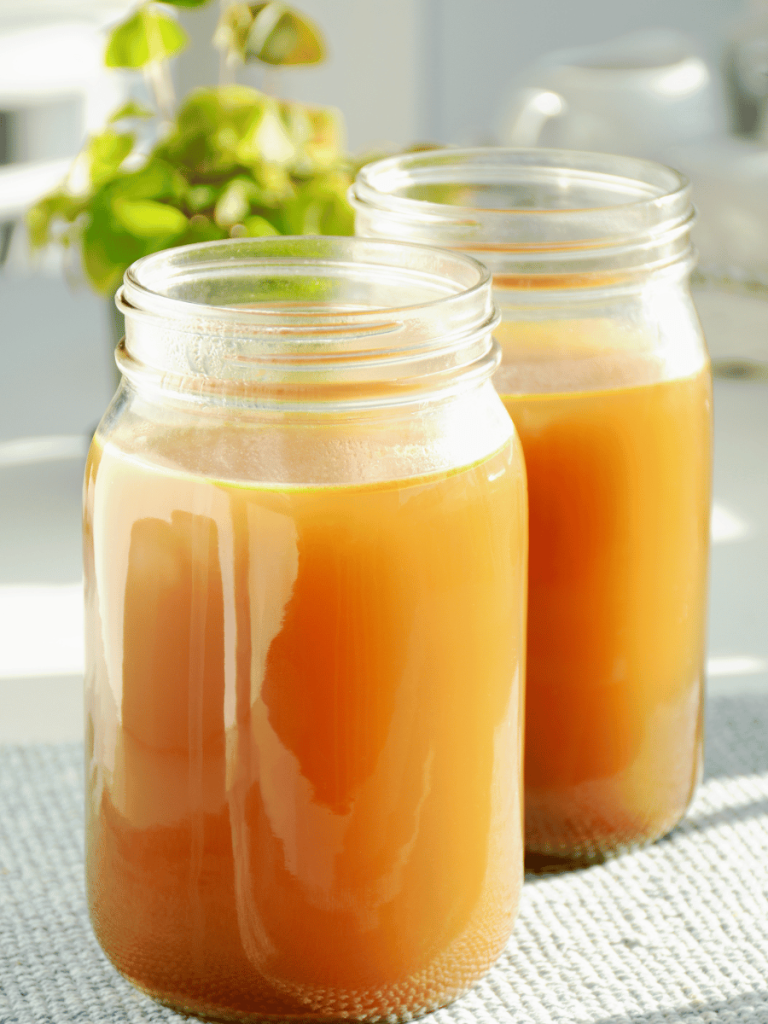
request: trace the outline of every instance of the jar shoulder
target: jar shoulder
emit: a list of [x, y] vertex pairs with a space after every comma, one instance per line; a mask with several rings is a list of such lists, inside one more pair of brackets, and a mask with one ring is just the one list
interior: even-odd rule
[[123, 384], [94, 438], [94, 450], [109, 448], [123, 458], [161, 472], [196, 476], [224, 482], [269, 486], [362, 486], [452, 472], [487, 459], [504, 447], [510, 450], [513, 461], [522, 463], [514, 427], [491, 382], [446, 399], [348, 414], [307, 414], [217, 406], [189, 406], [147, 398]]
[[502, 361], [494, 380], [501, 394], [597, 391], [659, 383], [693, 376], [707, 370], [709, 359], [706, 343], [693, 302], [686, 288], [666, 286], [663, 290], [642, 290], [601, 302], [574, 295], [563, 302], [537, 306], [526, 302], [514, 302], [508, 297], [502, 303], [502, 322], [495, 332], [502, 351]]

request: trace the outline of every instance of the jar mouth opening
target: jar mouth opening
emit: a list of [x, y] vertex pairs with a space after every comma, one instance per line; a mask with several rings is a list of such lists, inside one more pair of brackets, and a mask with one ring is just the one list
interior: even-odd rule
[[484, 148], [433, 150], [392, 157], [362, 167], [349, 194], [357, 213], [368, 210], [383, 212], [403, 223], [429, 223], [433, 229], [463, 229], [464, 234], [481, 233], [489, 239], [530, 248], [564, 245], [619, 244], [639, 234], [657, 234], [691, 222], [690, 184], [678, 171], [650, 161], [607, 154], [562, 150], [489, 147]]
[[499, 320], [492, 298], [490, 272], [469, 255], [400, 242], [339, 237], [277, 236], [273, 238], [224, 240], [180, 247], [147, 256], [130, 267], [115, 301], [126, 317], [126, 338], [120, 366], [125, 374], [157, 372], [177, 379], [205, 378], [238, 387], [332, 389], [349, 386], [364, 390], [408, 386], [418, 389], [420, 379], [474, 375], [479, 366], [492, 368], [494, 344], [490, 334]]
[[480, 303], [489, 288], [490, 272], [470, 256], [401, 242], [322, 236], [282, 236], [265, 238], [223, 240], [183, 246], [146, 256], [127, 269], [117, 302], [130, 315], [162, 317], [171, 322], [215, 322], [220, 329], [249, 334], [278, 332], [282, 336], [324, 333], [337, 329], [343, 333], [366, 333], [389, 329], [394, 322], [417, 321], [436, 307]]

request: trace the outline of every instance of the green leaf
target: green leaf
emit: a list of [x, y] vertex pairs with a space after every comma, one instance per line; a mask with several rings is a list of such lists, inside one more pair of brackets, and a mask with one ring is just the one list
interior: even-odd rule
[[73, 197], [61, 189], [43, 198], [28, 211], [26, 219], [30, 243], [33, 248], [40, 248], [52, 241], [51, 228], [56, 221], [71, 223], [83, 212], [85, 204], [83, 198]]
[[278, 0], [268, 0], [268, 2], [254, 4], [249, 7], [254, 18], [245, 43], [243, 54], [245, 60], [257, 60], [274, 66], [295, 65], [308, 65], [321, 62], [325, 56], [324, 45], [321, 33], [313, 22]]
[[189, 95], [182, 105], [177, 116], [178, 129], [183, 134], [193, 135], [210, 132], [220, 126], [223, 119], [240, 128], [245, 128], [253, 116], [264, 104], [267, 98], [259, 91], [248, 86], [231, 85], [223, 87], [197, 89]]
[[280, 115], [277, 103], [265, 97], [260, 108], [252, 119], [248, 130], [234, 148], [237, 158], [245, 164], [254, 164], [261, 161], [284, 166], [290, 164], [296, 157], [296, 148]]
[[115, 176], [118, 172], [123, 162], [132, 150], [135, 142], [135, 136], [131, 133], [118, 133], [110, 128], [89, 140], [85, 151], [88, 164], [90, 179], [93, 186], [97, 187]]
[[284, 208], [282, 222], [285, 234], [342, 235], [350, 235], [354, 233], [354, 216], [346, 197], [351, 180], [348, 175], [339, 172], [336, 172], [311, 179], [299, 190], [294, 201]]
[[201, 174], [205, 174], [212, 157], [212, 149], [209, 137], [205, 134], [187, 134], [177, 131], [172, 133], [156, 148], [155, 152], [164, 159], [181, 170], [188, 177], [196, 177]]
[[152, 156], [145, 166], [136, 171], [122, 175], [107, 185], [110, 201], [123, 198], [132, 200], [147, 199], [166, 199], [177, 200], [183, 196], [186, 186], [183, 176], [164, 160]]
[[204, 6], [210, 1], [208, 0], [162, 0], [163, 3], [176, 7], [187, 8], [196, 8]]
[[194, 214], [200, 213], [213, 207], [218, 199], [221, 190], [218, 186], [206, 184], [198, 184], [188, 188], [185, 198], [186, 207]]
[[178, 240], [176, 244], [188, 244], [199, 242], [218, 240], [227, 237], [227, 231], [218, 227], [210, 218], [201, 214], [197, 214], [190, 218], [187, 229], [184, 235]]
[[138, 239], [152, 239], [158, 241], [158, 249], [170, 240], [183, 234], [187, 227], [188, 221], [185, 215], [175, 208], [167, 204], [151, 200], [114, 199], [112, 209], [116, 220], [129, 234]]
[[182, 138], [188, 137], [193, 138], [201, 134], [207, 134], [215, 128], [220, 116], [222, 105], [222, 100], [213, 89], [206, 89], [200, 88], [190, 93], [180, 106], [176, 117], [177, 135]]
[[83, 268], [87, 277], [95, 290], [107, 295], [113, 293], [121, 284], [125, 270], [134, 261], [129, 259], [117, 262], [111, 258], [105, 240], [95, 231], [87, 231], [83, 238]]
[[112, 114], [108, 123], [113, 124], [122, 120], [135, 119], [149, 119], [155, 116], [154, 111], [134, 101], [129, 101]]
[[105, 58], [107, 67], [140, 68], [151, 62], [165, 59], [181, 51], [187, 44], [187, 35], [174, 19], [147, 7], [141, 7], [133, 16], [113, 30], [108, 42]]
[[224, 88], [196, 90], [182, 106], [177, 117], [177, 128], [156, 151], [177, 166], [184, 167], [189, 178], [225, 179], [237, 174], [248, 161], [238, 152], [244, 140], [248, 138], [251, 127], [261, 119], [267, 98], [256, 90], [242, 86], [229, 86]]
[[89, 222], [84, 230], [82, 240], [83, 268], [89, 280], [96, 290], [109, 295], [120, 285], [124, 273], [128, 266], [146, 253], [142, 242], [120, 228], [116, 223], [110, 206], [101, 196], [97, 196], [91, 204]]
[[216, 224], [223, 228], [231, 228], [234, 224], [242, 222], [250, 212], [250, 203], [253, 193], [253, 187], [251, 183], [242, 179], [235, 179], [226, 186], [215, 205], [214, 218]]
[[331, 168], [341, 159], [344, 134], [341, 116], [334, 108], [310, 107], [304, 104], [284, 101], [281, 105], [281, 116], [287, 131], [297, 150], [296, 173], [306, 177]]
[[245, 218], [242, 222], [248, 237], [261, 237], [281, 234], [277, 228], [264, 217], [257, 215], [253, 215]]

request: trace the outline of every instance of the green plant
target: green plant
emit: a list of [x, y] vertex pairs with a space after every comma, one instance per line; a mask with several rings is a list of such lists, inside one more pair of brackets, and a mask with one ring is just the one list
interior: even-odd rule
[[[229, 83], [194, 91], [177, 106], [168, 61], [188, 44], [173, 7], [202, 7], [210, 0], [144, 0], [109, 36], [105, 57], [107, 66], [142, 70], [154, 101], [154, 109], [132, 102], [115, 112], [106, 128], [88, 141], [62, 186], [38, 202], [27, 214], [32, 247], [55, 243], [80, 251], [83, 270], [95, 289], [109, 295], [119, 286], [125, 269], [137, 259], [160, 249], [204, 240], [275, 234], [352, 234], [353, 220], [345, 194], [357, 168], [342, 150], [343, 127], [337, 111], [278, 99], [254, 88]], [[285, 4], [274, 1], [225, 4], [212, 42], [222, 51], [222, 78], [228, 77], [235, 63], [257, 61], [271, 67], [316, 63], [324, 58], [323, 38], [312, 23]], [[156, 141], [147, 147], [148, 135]]]

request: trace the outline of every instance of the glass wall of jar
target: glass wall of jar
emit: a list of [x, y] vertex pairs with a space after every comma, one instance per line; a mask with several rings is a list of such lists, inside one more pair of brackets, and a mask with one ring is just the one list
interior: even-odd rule
[[459, 995], [493, 963], [511, 934], [522, 877], [521, 704], [527, 538], [525, 478], [520, 444], [490, 379], [499, 357], [491, 332], [498, 321], [486, 268], [462, 255], [365, 239], [274, 239], [213, 242], [150, 256], [130, 268], [118, 299], [128, 331], [117, 353], [123, 381], [94, 438], [86, 473], [85, 544], [87, 627], [87, 881], [92, 922], [103, 949], [126, 978], [168, 1005], [222, 1019], [410, 1019]]
[[688, 235], [693, 215], [687, 183], [673, 170], [641, 160], [567, 151], [480, 149], [409, 154], [374, 163], [361, 171], [352, 193], [358, 234], [424, 242], [470, 253], [490, 267], [503, 320], [497, 334], [504, 355], [494, 381], [518, 429], [526, 458], [530, 506], [530, 552], [525, 759], [526, 862], [535, 869], [590, 862], [655, 839], [667, 833], [684, 815], [700, 773], [711, 460], [711, 387], [709, 361], [687, 283], [693, 259]]

